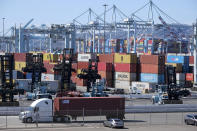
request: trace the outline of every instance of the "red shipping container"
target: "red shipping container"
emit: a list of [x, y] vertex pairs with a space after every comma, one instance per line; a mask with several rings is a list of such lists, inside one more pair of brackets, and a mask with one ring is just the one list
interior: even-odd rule
[[189, 56], [189, 64], [194, 64], [194, 56]]
[[98, 71], [112, 71], [112, 63], [99, 62], [98, 65]]
[[136, 73], [136, 71], [137, 65], [135, 64], [119, 63], [115, 63], [114, 66], [115, 71], [118, 72], [125, 72]]
[[165, 65], [165, 56], [163, 55], [141, 55], [140, 58], [140, 63], [143, 64], [152, 64], [161, 65]]
[[88, 69], [88, 64], [90, 63], [86, 62], [78, 62], [77, 66], [79, 70], [80, 69]]
[[193, 81], [194, 79], [194, 74], [192, 73], [186, 73], [186, 81]]
[[53, 64], [47, 63], [49, 62], [44, 62], [44, 67], [46, 68], [47, 72], [45, 73], [50, 74], [54, 74], [54, 70], [53, 69], [55, 65]]
[[114, 63], [114, 54], [99, 54], [99, 62], [112, 63]]
[[140, 64], [140, 72], [142, 73], [146, 73], [159, 74], [163, 74], [165, 70], [165, 69], [164, 65], [160, 65], [146, 64]]
[[74, 116], [76, 117], [85, 115], [86, 116], [98, 116], [103, 115], [109, 117], [113, 117], [117, 116], [117, 110], [118, 112], [119, 117], [124, 118], [125, 110], [125, 98], [121, 97], [56, 97], [54, 100], [54, 116], [66, 116], [64, 115]]
[[22, 62], [26, 62], [26, 53], [14, 53], [14, 60], [17, 61]]
[[112, 76], [112, 72], [101, 71], [97, 71], [99, 72], [97, 73], [101, 75], [101, 79], [104, 78], [107, 80], [112, 80], [113, 74]]

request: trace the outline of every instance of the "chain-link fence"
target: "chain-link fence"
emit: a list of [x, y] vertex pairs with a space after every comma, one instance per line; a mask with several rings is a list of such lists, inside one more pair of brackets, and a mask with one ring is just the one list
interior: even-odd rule
[[[89, 110], [84, 110], [86, 109], [73, 111], [68, 110], [61, 112], [55, 114], [51, 112], [33, 110], [29, 112], [26, 112], [26, 114], [21, 114], [19, 120], [19, 112], [21, 112], [27, 109], [27, 107], [19, 107], [14, 111], [9, 111], [9, 108], [0, 111], [0, 129], [11, 128], [35, 128], [39, 127], [40, 128], [50, 128], [71, 127], [87, 126], [92, 127], [103, 127], [103, 121], [105, 121], [107, 115], [107, 117], [120, 118], [122, 117], [122, 111], [116, 110], [111, 111], [101, 110], [98, 109], [97, 111]], [[185, 124], [184, 121], [184, 117], [188, 114], [193, 114], [193, 113], [197, 114], [197, 112], [175, 112], [171, 113], [167, 112], [155, 113], [150, 112], [148, 113], [127, 113], [125, 114], [124, 123], [125, 127], [133, 126], [152, 125], [181, 125]], [[23, 118], [22, 115], [27, 115]], [[64, 114], [64, 118], [63, 116], [62, 114]], [[58, 117], [61, 116], [63, 117]]]

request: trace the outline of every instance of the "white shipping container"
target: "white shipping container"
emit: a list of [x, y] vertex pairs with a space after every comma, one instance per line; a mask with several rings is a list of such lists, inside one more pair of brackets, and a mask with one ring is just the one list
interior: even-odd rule
[[179, 81], [185, 81], [185, 74], [183, 73], [176, 73], [176, 80]]
[[136, 79], [136, 73], [120, 72], [115, 72], [115, 79], [117, 80], [130, 81], [135, 81]]
[[115, 80], [115, 88], [122, 89], [124, 89], [125, 94], [126, 93], [130, 93], [130, 89], [131, 83], [130, 81], [127, 81]]
[[94, 54], [78, 54], [78, 61], [81, 62], [89, 62], [89, 59], [95, 59], [96, 57], [96, 55]]
[[130, 81], [131, 77], [131, 73], [125, 72], [115, 72], [115, 79], [118, 80], [126, 81]]
[[54, 74], [48, 74], [42, 73], [41, 76], [41, 81], [53, 81], [54, 79]]
[[155, 91], [156, 84], [155, 83], [143, 82], [133, 81], [131, 85], [133, 87], [135, 87], [139, 90], [143, 92], [147, 89], [148, 90], [152, 92]]

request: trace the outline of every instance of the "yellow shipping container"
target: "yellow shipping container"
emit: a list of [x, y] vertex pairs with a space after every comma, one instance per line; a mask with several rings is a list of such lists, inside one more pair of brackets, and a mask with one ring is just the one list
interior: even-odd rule
[[77, 74], [80, 74], [81, 73], [81, 69], [78, 69], [77, 72]]
[[137, 63], [137, 54], [123, 54], [115, 53], [114, 58], [114, 63]]
[[58, 62], [58, 54], [44, 53], [43, 56], [43, 61], [48, 62]]
[[176, 69], [175, 71], [178, 72], [182, 72], [182, 64], [180, 63], [165, 63], [165, 65], [170, 65], [177, 68]]
[[19, 62], [15, 61], [15, 70], [22, 71], [22, 68], [26, 67], [26, 62]]

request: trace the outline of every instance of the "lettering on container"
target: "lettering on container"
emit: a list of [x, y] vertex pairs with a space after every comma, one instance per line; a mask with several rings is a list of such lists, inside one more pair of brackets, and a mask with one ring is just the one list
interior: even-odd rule
[[89, 56], [81, 56], [81, 59], [89, 59]]
[[120, 74], [118, 74], [118, 77], [121, 78], [128, 78], [128, 75]]

